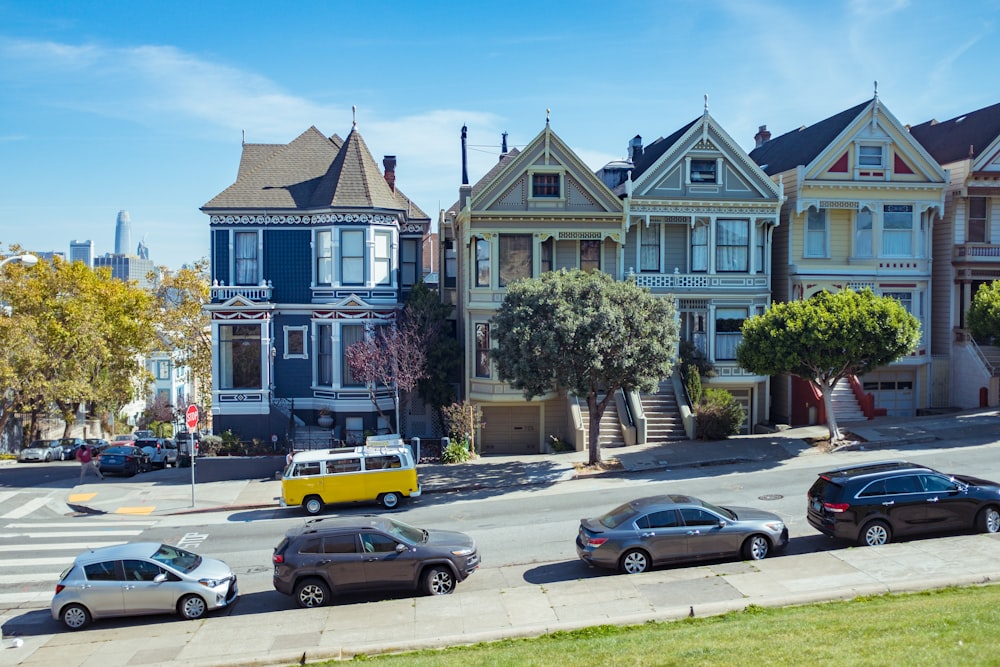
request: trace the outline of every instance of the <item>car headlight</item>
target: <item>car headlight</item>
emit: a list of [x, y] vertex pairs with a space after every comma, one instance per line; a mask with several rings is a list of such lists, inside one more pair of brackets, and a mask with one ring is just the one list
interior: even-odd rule
[[472, 554], [474, 550], [471, 548], [462, 548], [460, 549], [456, 549], [451, 551], [452, 554], [456, 556], [467, 556]]
[[765, 524], [767, 528], [775, 532], [781, 532], [784, 528], [784, 523], [779, 521], [777, 522], [769, 522]]
[[219, 586], [225, 583], [228, 579], [219, 579], [203, 578], [199, 579], [199, 583], [209, 588], [214, 588]]

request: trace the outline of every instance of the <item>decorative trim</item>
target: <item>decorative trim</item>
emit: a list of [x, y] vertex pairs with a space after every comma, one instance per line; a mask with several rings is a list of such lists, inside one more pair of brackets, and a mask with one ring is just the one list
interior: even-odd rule
[[340, 223], [386, 225], [399, 225], [399, 218], [393, 215], [361, 213], [357, 214], [330, 214], [300, 215], [210, 215], [210, 224], [215, 225], [314, 225]]

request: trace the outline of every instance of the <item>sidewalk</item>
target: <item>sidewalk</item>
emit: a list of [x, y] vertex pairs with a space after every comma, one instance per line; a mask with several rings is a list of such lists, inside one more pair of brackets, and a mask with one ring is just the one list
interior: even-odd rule
[[[961, 535], [889, 544], [878, 548], [820, 550], [772, 557], [759, 562], [723, 562], [654, 570], [632, 577], [587, 567], [577, 560], [491, 568], [487, 556], [482, 569], [460, 585], [454, 595], [434, 597], [363, 598], [364, 606], [347, 602], [319, 609], [296, 609], [274, 591], [246, 594], [233, 610], [191, 623], [165, 619], [137, 620], [135, 633], [100, 624], [80, 633], [62, 632], [44, 609], [24, 609], [6, 617], [0, 665], [103, 666], [111, 664], [216, 667], [232, 665], [282, 665], [414, 649], [460, 645], [607, 624], [621, 625], [711, 615], [758, 606], [783, 606], [888, 593], [987, 583], [1000, 579], [1000, 535]], [[621, 464], [619, 475], [727, 463], [755, 463], [815, 456], [836, 466], [836, 453], [824, 454], [805, 439], [825, 436], [824, 426], [740, 438], [719, 442], [685, 442], [604, 450], [605, 459], [616, 457]], [[465, 465], [422, 465], [419, 473], [426, 493], [571, 481], [588, 455], [584, 452], [524, 457], [485, 457]], [[154, 514], [277, 506], [279, 481], [259, 479], [198, 485], [193, 508], [188, 486], [175, 484], [137, 489], [126, 499], [137, 507], [155, 507]], [[856, 448], [892, 448], [939, 439], [959, 428], [972, 429], [994, 442], [1000, 439], [1000, 413], [980, 410], [955, 416], [899, 420], [883, 419], [846, 427], [866, 440]], [[22, 646], [13, 649], [9, 627], [21, 628]], [[103, 493], [96, 482], [74, 489], [74, 493]]]

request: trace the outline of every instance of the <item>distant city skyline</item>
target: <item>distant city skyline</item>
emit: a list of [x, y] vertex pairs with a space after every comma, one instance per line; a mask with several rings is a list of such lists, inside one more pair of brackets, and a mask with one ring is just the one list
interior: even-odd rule
[[762, 124], [776, 137], [871, 99], [877, 80], [880, 101], [905, 125], [952, 118], [1000, 101], [1000, 4], [995, 0], [946, 3], [929, 0], [834, 0], [820, 4], [783, 0], [722, 0], [715, 2], [632, 0], [620, 5], [581, 0], [571, 5], [511, 0], [502, 7], [472, 3], [332, 3], [307, 0], [287, 6], [250, 0], [241, 4], [176, 1], [170, 13], [151, 3], [0, 2], [0, 184], [0, 243], [42, 251], [68, 247], [72, 239], [93, 238], [98, 254], [112, 248], [111, 225], [120, 209], [132, 216], [130, 254], [141, 237], [153, 263], [176, 267], [209, 256], [209, 221], [199, 208], [235, 181], [243, 142], [286, 144], [313, 125], [326, 135], [348, 136], [354, 119], [373, 156], [397, 155], [397, 187], [437, 222], [438, 211], [456, 201], [461, 178], [460, 129], [469, 126], [469, 177], [474, 183], [496, 163], [505, 131], [511, 148], [525, 146], [551, 121], [551, 127], [593, 171], [626, 155], [628, 140], [639, 134], [647, 145], [699, 117], [706, 105], [714, 118], [747, 151]]

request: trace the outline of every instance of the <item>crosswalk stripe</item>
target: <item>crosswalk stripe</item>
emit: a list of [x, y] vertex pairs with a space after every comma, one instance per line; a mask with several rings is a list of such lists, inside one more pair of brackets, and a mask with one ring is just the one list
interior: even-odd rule
[[25, 583], [33, 583], [49, 581], [56, 584], [59, 578], [59, 572], [33, 572], [11, 575], [0, 575], [0, 585], [7, 585]]
[[5, 491], [0, 493], [0, 503], [2, 503], [16, 494], [16, 492]]
[[128, 541], [117, 541], [83, 542], [58, 544], [33, 544], [29, 546], [23, 544], [13, 545], [0, 545], [0, 552], [41, 551], [75, 550], [79, 551], [123, 544]]
[[5, 568], [9, 567], [14, 568], [19, 567], [23, 568], [27, 565], [31, 567], [41, 567], [55, 565], [70, 565], [74, 560], [76, 556], [42, 558], [32, 556], [29, 561], [22, 559], [13, 559], [8, 561], [0, 560], [0, 568]]
[[82, 530], [79, 531], [28, 532], [18, 533], [0, 533], [0, 539], [10, 539], [23, 537], [27, 537], [33, 539], [39, 539], [61, 537], [82, 537], [90, 535], [99, 536], [129, 536], [142, 534], [143, 530], [108, 530], [90, 531]]
[[22, 518], [47, 504], [49, 498], [45, 497], [36, 497], [25, 502], [19, 507], [11, 511], [4, 514], [1, 518], [14, 519]]
[[43, 524], [33, 523], [9, 523], [3, 527], [7, 529], [22, 528], [36, 528], [42, 525], [46, 528], [78, 528], [85, 525], [92, 528], [99, 529], [105, 527], [134, 526], [151, 526], [156, 525], [157, 521], [131, 521], [127, 520], [119, 521], [92, 521], [88, 519], [83, 519], [71, 522], [47, 522]]
[[42, 603], [49, 604], [54, 594], [54, 585], [51, 590], [41, 592], [25, 593], [0, 593], [0, 606], [7, 607], [28, 603]]

